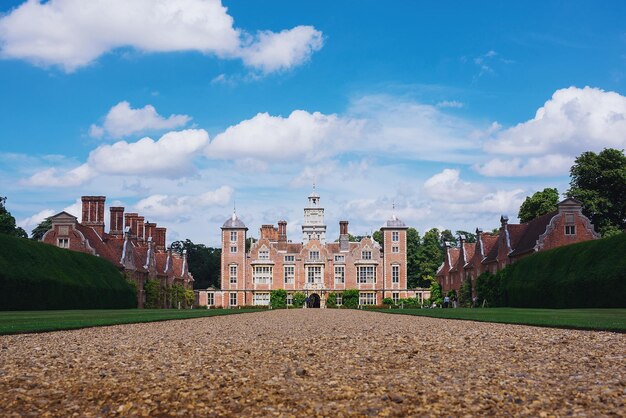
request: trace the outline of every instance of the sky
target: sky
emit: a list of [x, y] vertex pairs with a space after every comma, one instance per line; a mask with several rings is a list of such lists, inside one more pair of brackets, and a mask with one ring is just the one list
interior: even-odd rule
[[329, 240], [338, 235], [338, 220], [349, 219], [351, 234], [364, 235], [376, 230], [393, 214], [422, 233], [433, 227], [472, 231], [497, 227], [502, 213], [514, 220], [523, 198], [548, 186], [567, 192], [570, 166], [581, 152], [626, 147], [626, 1], [558, 1], [499, 2], [330, 1], [126, 0], [75, 0], [0, 1], [0, 193], [20, 226], [29, 231], [46, 217], [64, 210], [80, 217], [80, 195], [106, 195], [107, 205], [122, 206], [168, 228], [168, 242], [183, 239], [219, 247], [220, 226], [235, 210], [255, 237], [261, 225], [287, 220], [289, 240], [300, 241], [303, 210], [314, 184], [326, 213]]

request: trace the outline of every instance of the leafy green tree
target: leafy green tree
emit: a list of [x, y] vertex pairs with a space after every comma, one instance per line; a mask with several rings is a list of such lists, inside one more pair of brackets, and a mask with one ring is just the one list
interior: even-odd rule
[[456, 232], [456, 236], [463, 235], [465, 236], [465, 242], [468, 243], [475, 243], [477, 238], [475, 234], [470, 232], [461, 230], [457, 230]]
[[444, 255], [443, 250], [440, 244], [441, 238], [438, 228], [433, 228], [425, 233], [421, 244], [418, 248], [416, 258], [418, 273], [418, 277], [417, 286], [422, 287], [426, 287], [430, 286], [430, 278], [435, 276], [437, 270], [443, 261]]
[[6, 197], [0, 197], [0, 234], [4, 234], [17, 237], [24, 238], [28, 238], [28, 235], [24, 229], [16, 226], [16, 220], [6, 208], [5, 203], [7, 199]]
[[460, 288], [459, 295], [459, 307], [471, 307], [472, 303], [472, 285], [470, 279], [465, 279], [462, 283]]
[[456, 246], [458, 245], [457, 237], [448, 229], [441, 231], [440, 241], [441, 239], [441, 245], [446, 242], [450, 243], [451, 245]]
[[46, 218], [41, 222], [32, 230], [31, 235], [31, 239], [40, 241], [45, 233], [52, 228], [52, 222], [50, 218]]
[[151, 279], [147, 280], [144, 286], [145, 298], [145, 303], [144, 307], [148, 309], [154, 309], [163, 307], [163, 299], [165, 295], [164, 291], [159, 281]]
[[420, 283], [420, 268], [418, 256], [418, 252], [421, 245], [419, 233], [416, 229], [411, 227], [407, 229], [407, 284], [409, 288], [416, 288]]
[[247, 237], [245, 243], [245, 252], [247, 253], [249, 252], [252, 245], [253, 244], [257, 242], [257, 239], [252, 237]]
[[429, 277], [429, 281], [431, 282], [430, 289], [430, 299], [431, 303], [435, 303], [435, 304], [440, 306], [443, 302], [443, 297], [441, 285], [434, 279], [431, 277]]
[[528, 195], [520, 207], [518, 217], [522, 223], [528, 222], [540, 216], [557, 210], [557, 205], [559, 201], [559, 194], [557, 188], [546, 188], [542, 191], [538, 191], [531, 196]]
[[194, 277], [194, 288], [206, 289], [207, 287], [212, 286], [216, 288], [220, 288], [221, 256], [221, 249], [217, 248], [207, 247], [202, 244], [194, 244], [190, 239], [183, 241], [176, 241], [172, 243], [172, 249], [181, 254], [185, 250], [187, 250], [188, 269]]
[[392, 298], [387, 297], [382, 300], [382, 304], [388, 306], [394, 305], [394, 302]]
[[270, 292], [270, 306], [274, 309], [285, 309], [287, 305], [287, 292], [283, 289], [275, 289]]
[[623, 150], [607, 148], [597, 154], [593, 152], [583, 152], [576, 160], [570, 171], [570, 188], [566, 195], [575, 198], [582, 202], [584, 214], [590, 218], [595, 227], [603, 236], [614, 234], [616, 230], [626, 230], [626, 156]]

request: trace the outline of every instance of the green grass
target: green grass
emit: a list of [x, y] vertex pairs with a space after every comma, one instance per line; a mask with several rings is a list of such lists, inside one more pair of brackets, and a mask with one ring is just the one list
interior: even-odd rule
[[42, 332], [121, 324], [195, 318], [261, 311], [261, 309], [204, 309], [182, 310], [160, 309], [112, 309], [110, 310], [80, 310], [36, 311], [20, 311], [0, 312], [0, 335], [35, 332]]
[[453, 319], [528, 325], [548, 327], [626, 332], [626, 309], [543, 309], [521, 308], [458, 308], [456, 309], [376, 309], [375, 311], [384, 313], [423, 316], [438, 318]]

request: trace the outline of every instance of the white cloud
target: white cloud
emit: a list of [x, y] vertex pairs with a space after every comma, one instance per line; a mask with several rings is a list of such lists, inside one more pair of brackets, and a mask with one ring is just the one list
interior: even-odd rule
[[518, 158], [506, 159], [496, 158], [489, 161], [484, 164], [475, 166], [476, 171], [483, 175], [491, 177], [503, 176], [508, 177], [539, 176], [558, 176], [568, 172], [573, 164], [575, 157], [557, 154], [551, 154], [538, 157], [533, 157], [526, 159]]
[[156, 141], [148, 137], [143, 138], [135, 142], [120, 141], [109, 145], [101, 145], [90, 153], [87, 162], [75, 168], [68, 170], [49, 168], [37, 172], [21, 182], [21, 185], [41, 187], [74, 187], [82, 185], [99, 175], [105, 174], [114, 175], [139, 175], [143, 177], [179, 178], [194, 174], [196, 170], [192, 160], [203, 151], [209, 142], [207, 131], [196, 129], [187, 130], [168, 132]]
[[245, 63], [266, 73], [299, 65], [322, 46], [321, 33], [308, 26], [300, 26], [279, 33], [261, 32], [256, 41], [248, 42], [251, 36], [233, 26], [233, 19], [219, 0], [89, 0], [51, 0], [42, 4], [39, 0], [29, 0], [0, 18], [0, 33], [1, 55], [6, 58], [23, 59], [41, 66], [59, 65], [68, 73], [90, 64], [103, 54], [125, 47], [148, 53], [180, 51], [196, 51], [224, 58], [243, 58]]
[[463, 202], [476, 200], [485, 194], [487, 190], [483, 185], [464, 181], [460, 179], [460, 170], [456, 169], [444, 169], [443, 171], [434, 175], [425, 181], [423, 187], [424, 193], [432, 199], [439, 201], [444, 201]]
[[155, 108], [151, 105], [147, 105], [142, 108], [133, 109], [127, 101], [122, 101], [111, 108], [107, 114], [102, 126], [95, 125], [91, 125], [90, 130], [90, 136], [99, 138], [106, 134], [111, 137], [124, 137], [135, 133], [153, 131], [173, 129], [186, 125], [192, 118], [186, 115], [171, 115], [166, 118], [158, 114]]
[[51, 209], [45, 209], [29, 217], [22, 219], [17, 222], [17, 225], [23, 228], [30, 236], [30, 232], [41, 222], [47, 218], [57, 213]]
[[286, 118], [279, 116], [272, 116], [267, 113], [260, 113], [252, 118], [230, 127], [215, 137], [207, 149], [207, 156], [212, 158], [233, 159], [251, 158], [266, 161], [294, 161], [299, 158], [307, 158], [318, 160], [335, 154], [356, 138], [359, 134], [363, 126], [363, 121], [340, 117], [336, 115], [325, 115], [318, 112], [311, 113], [301, 110], [295, 110]]
[[21, 182], [22, 185], [37, 187], [75, 187], [90, 181], [96, 174], [92, 168], [87, 164], [83, 164], [68, 171], [60, 170], [56, 168], [50, 168], [37, 172]]
[[249, 46], [243, 49], [241, 54], [245, 64], [251, 67], [256, 68], [267, 74], [276, 71], [288, 69], [307, 61], [313, 52], [317, 51], [323, 47], [323, 38], [322, 33], [311, 26], [298, 26], [289, 30], [284, 30], [278, 33], [274, 33], [269, 31], [258, 32], [256, 41]]
[[148, 216], [152, 216], [163, 219], [174, 219], [181, 216], [186, 215], [204, 208], [215, 206], [224, 206], [232, 201], [233, 189], [228, 186], [223, 186], [213, 191], [209, 191], [199, 195], [175, 196], [171, 195], [157, 194], [146, 197], [135, 204], [135, 210]]
[[492, 176], [543, 176], [566, 175], [575, 157], [586, 151], [599, 151], [606, 147], [622, 149], [626, 147], [626, 97], [614, 92], [607, 92], [600, 89], [588, 87], [583, 88], [572, 87], [557, 90], [544, 106], [538, 109], [534, 118], [510, 128], [495, 132], [493, 139], [485, 143], [484, 148], [489, 154], [515, 156], [514, 158], [496, 158], [476, 167], [481, 174]]
[[187, 175], [196, 171], [191, 160], [204, 149], [209, 142], [209, 138], [207, 132], [201, 129], [187, 129], [189, 130], [167, 132], [157, 142], [148, 137], [143, 138], [136, 142], [131, 143], [120, 141], [110, 145], [102, 145], [90, 153], [88, 163], [94, 170], [101, 173], [121, 175], [130, 174], [164, 177], [170, 178]]

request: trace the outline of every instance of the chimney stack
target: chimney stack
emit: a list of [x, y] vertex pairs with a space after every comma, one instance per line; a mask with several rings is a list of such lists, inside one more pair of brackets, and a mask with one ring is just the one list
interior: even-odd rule
[[105, 196], [81, 196], [82, 206], [82, 225], [91, 227], [102, 237], [104, 233], [104, 226], [105, 228], [104, 220]]
[[278, 241], [281, 242], [286, 242], [287, 240], [287, 231], [286, 233], [287, 222], [281, 219], [278, 223]]
[[119, 236], [123, 235], [124, 225], [124, 207], [110, 207], [110, 235]]
[[157, 226], [157, 224], [146, 221], [144, 225], [144, 237], [147, 242], [148, 238], [152, 237], [152, 240], [155, 241], [155, 230]]
[[348, 225], [348, 221], [343, 220], [339, 222], [340, 226], [340, 235], [339, 239], [340, 245], [340, 249], [341, 251], [345, 251], [349, 250], [349, 240]]
[[136, 216], [134, 219], [134, 226], [133, 228], [136, 232], [137, 240], [143, 242], [144, 240], [144, 217], [142, 216]]
[[267, 239], [274, 242], [278, 241], [278, 230], [271, 224], [265, 224], [261, 226], [261, 239]]
[[501, 218], [501, 224], [503, 227], [508, 224], [508, 220], [509, 220], [508, 216], [504, 215], [502, 215]]
[[155, 227], [154, 231], [155, 235], [154, 239], [155, 241], [155, 247], [157, 251], [165, 251], [166, 247], [166, 228], [164, 227]]
[[133, 219], [139, 215], [136, 213], [125, 213], [124, 216], [124, 224], [125, 228], [130, 228], [130, 236], [131, 238], [136, 237], [136, 229], [133, 228]]

